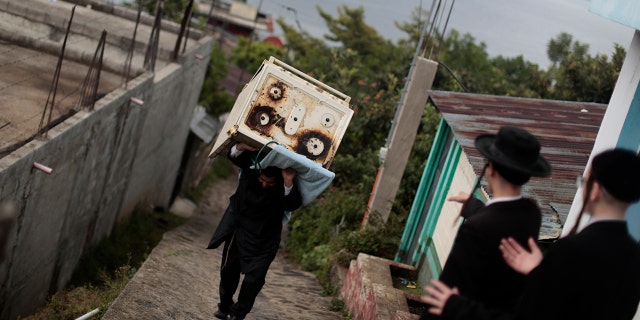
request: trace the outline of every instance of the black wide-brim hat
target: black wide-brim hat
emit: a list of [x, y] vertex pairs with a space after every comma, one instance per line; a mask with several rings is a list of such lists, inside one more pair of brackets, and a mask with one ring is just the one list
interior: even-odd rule
[[551, 166], [546, 159], [540, 155], [540, 144], [536, 137], [524, 129], [512, 126], [504, 126], [499, 129], [498, 134], [483, 134], [478, 136], [475, 140], [475, 146], [481, 154], [491, 161], [508, 168], [527, 175], [537, 177], [547, 177], [551, 175]]

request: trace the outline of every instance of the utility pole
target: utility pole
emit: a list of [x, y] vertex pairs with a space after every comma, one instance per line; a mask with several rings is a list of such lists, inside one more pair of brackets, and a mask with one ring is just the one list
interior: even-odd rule
[[379, 214], [383, 222], [387, 221], [411, 151], [428, 97], [427, 92], [432, 86], [438, 66], [437, 62], [418, 56], [408, 78], [407, 89], [394, 121], [394, 125], [391, 132], [386, 146], [381, 149], [380, 156], [380, 164], [373, 189], [371, 194], [363, 222], [363, 227], [367, 224], [370, 214]]

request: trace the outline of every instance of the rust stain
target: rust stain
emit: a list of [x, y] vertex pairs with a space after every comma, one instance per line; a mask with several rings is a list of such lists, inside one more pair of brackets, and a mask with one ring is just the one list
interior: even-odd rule
[[250, 112], [245, 121], [245, 123], [249, 128], [262, 134], [268, 136], [270, 136], [275, 124], [281, 117], [276, 113], [274, 108], [267, 106], [258, 105], [253, 107]]
[[316, 131], [306, 131], [298, 136], [297, 144], [294, 149], [297, 153], [301, 154], [312, 160], [322, 159], [327, 155], [332, 146], [332, 139], [328, 136], [320, 132]]
[[285, 84], [280, 81], [276, 81], [278, 82], [271, 84], [268, 88], [268, 95], [271, 100], [276, 101], [280, 100], [281, 99], [285, 96], [286, 89], [285, 88]]
[[251, 131], [276, 141], [289, 149], [318, 163], [325, 164], [327, 160], [332, 158], [339, 143], [334, 141], [334, 136], [340, 128], [340, 121], [344, 115], [311, 93], [281, 80], [275, 76], [269, 75], [265, 81], [262, 87], [256, 91], [257, 95], [246, 115], [244, 122]]

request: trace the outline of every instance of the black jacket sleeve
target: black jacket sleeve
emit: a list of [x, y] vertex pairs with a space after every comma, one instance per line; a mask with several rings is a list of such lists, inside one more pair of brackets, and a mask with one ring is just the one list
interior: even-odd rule
[[255, 160], [256, 152], [248, 151], [243, 151], [240, 155], [236, 157], [232, 157], [231, 154], [231, 148], [230, 147], [227, 156], [233, 164], [244, 170], [248, 170]]
[[448, 300], [443, 311], [442, 319], [453, 320], [511, 320], [516, 319], [514, 315], [506, 311], [488, 308], [483, 304], [459, 295], [452, 295]]
[[461, 216], [467, 219], [477, 213], [477, 211], [485, 206], [485, 204], [481, 201], [473, 196], [471, 196], [471, 198], [464, 204], [462, 209]]
[[298, 186], [294, 179], [294, 182], [293, 187], [289, 194], [284, 197], [284, 207], [285, 211], [293, 211], [299, 209], [302, 205], [302, 199]]

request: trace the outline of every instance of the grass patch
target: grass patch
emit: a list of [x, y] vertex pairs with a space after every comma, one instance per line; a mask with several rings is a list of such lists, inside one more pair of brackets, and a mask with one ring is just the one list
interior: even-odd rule
[[106, 239], [88, 254], [81, 258], [79, 265], [70, 282], [71, 286], [81, 286], [85, 284], [100, 285], [105, 281], [105, 276], [112, 277], [123, 266], [131, 266], [133, 273], [146, 259], [151, 251], [161, 239], [164, 233], [184, 223], [188, 219], [162, 211], [144, 211], [136, 210], [125, 224], [116, 226], [110, 237]]
[[187, 219], [166, 212], [137, 210], [131, 216], [127, 223], [116, 226], [111, 236], [103, 241], [95, 248], [82, 257], [76, 270], [67, 288], [49, 297], [47, 304], [27, 319], [49, 319], [53, 320], [74, 319], [99, 307], [100, 313], [94, 318], [99, 319], [106, 311], [112, 301], [116, 299], [125, 286], [161, 239], [164, 233], [184, 223]]
[[115, 271], [114, 276], [109, 276], [106, 272], [101, 272], [99, 276], [103, 283], [102, 285], [96, 286], [89, 284], [79, 287], [72, 286], [51, 296], [46, 305], [37, 312], [25, 319], [49, 319], [53, 320], [64, 319], [74, 319], [83, 315], [99, 307], [99, 313], [93, 318], [98, 319], [102, 317], [108, 308], [111, 302], [115, 300], [126, 285], [135, 272], [131, 266], [122, 266]]

